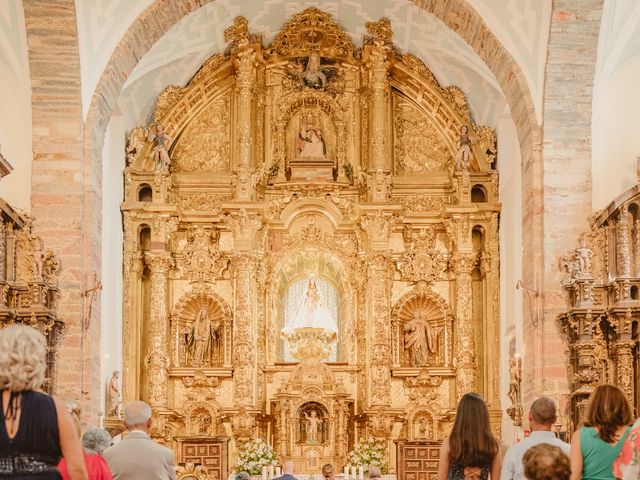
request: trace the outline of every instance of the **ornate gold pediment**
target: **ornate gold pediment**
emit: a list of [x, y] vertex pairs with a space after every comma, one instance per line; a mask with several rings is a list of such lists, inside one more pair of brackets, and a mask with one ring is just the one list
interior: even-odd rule
[[267, 51], [267, 55], [274, 56], [298, 56], [305, 57], [311, 53], [317, 53], [329, 57], [347, 57], [353, 54], [355, 47], [347, 34], [331, 15], [316, 8], [311, 7], [294, 16], [284, 25], [283, 30], [276, 35], [270, 47]]

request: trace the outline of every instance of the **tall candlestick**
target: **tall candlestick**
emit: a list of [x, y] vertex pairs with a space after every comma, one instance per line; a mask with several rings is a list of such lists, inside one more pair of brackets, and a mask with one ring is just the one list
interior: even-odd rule
[[359, 480], [364, 480], [364, 470], [363, 466], [359, 466], [358, 469], [358, 476]]
[[281, 468], [280, 466], [276, 466], [275, 471], [275, 473], [276, 477], [280, 477], [281, 475]]
[[266, 480], [268, 479], [267, 474], [268, 471], [266, 466], [263, 466], [262, 469], [262, 480]]
[[269, 479], [273, 479], [274, 477], [274, 467], [275, 466], [271, 465], [269, 467]]
[[347, 464], [344, 468], [344, 480], [349, 480], [349, 472], [350, 466], [348, 465]]
[[355, 479], [356, 477], [356, 468], [355, 466], [351, 466], [351, 474], [350, 476]]

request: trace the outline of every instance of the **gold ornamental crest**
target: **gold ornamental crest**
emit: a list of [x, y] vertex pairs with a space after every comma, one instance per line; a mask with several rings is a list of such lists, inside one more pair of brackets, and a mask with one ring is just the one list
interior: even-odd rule
[[311, 53], [318, 53], [330, 57], [347, 57], [353, 54], [355, 47], [349, 37], [331, 15], [316, 8], [311, 7], [295, 15], [284, 25], [283, 30], [276, 35], [270, 47], [267, 51], [267, 55], [294, 56], [307, 56]]

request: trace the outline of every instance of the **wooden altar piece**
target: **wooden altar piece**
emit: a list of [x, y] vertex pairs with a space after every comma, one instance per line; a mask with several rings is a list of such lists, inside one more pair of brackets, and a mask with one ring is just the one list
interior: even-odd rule
[[220, 479], [227, 478], [228, 474], [228, 443], [229, 439], [225, 437], [176, 437], [178, 458], [177, 463], [182, 465], [189, 463], [205, 467], [209, 476], [213, 478]]
[[397, 451], [397, 472], [398, 480], [436, 480], [438, 467], [439, 453], [441, 445], [441, 441], [426, 440], [409, 440], [399, 439], [395, 440]]

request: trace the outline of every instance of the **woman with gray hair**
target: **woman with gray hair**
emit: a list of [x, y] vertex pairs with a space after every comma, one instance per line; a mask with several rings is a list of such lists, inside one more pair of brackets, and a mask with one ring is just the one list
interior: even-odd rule
[[[102, 455], [104, 450], [110, 446], [111, 442], [111, 437], [107, 431], [96, 427], [87, 429], [82, 436], [82, 445], [84, 449], [84, 456], [86, 468], [89, 476], [89, 480], [112, 480], [113, 477], [106, 461]], [[63, 480], [69, 480], [64, 458], [58, 467]]]
[[47, 348], [45, 338], [37, 329], [21, 325], [13, 325], [0, 330], [0, 396], [1, 400], [0, 419], [0, 477], [8, 477], [16, 479], [37, 478], [41, 480], [57, 480], [61, 477], [56, 467], [60, 457], [65, 457], [71, 480], [84, 480], [88, 478], [84, 464], [81, 445], [70, 416], [61, 401], [46, 394], [38, 391], [45, 380]]

